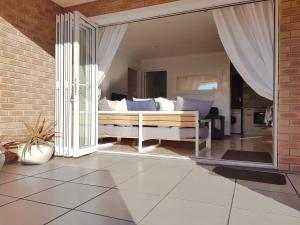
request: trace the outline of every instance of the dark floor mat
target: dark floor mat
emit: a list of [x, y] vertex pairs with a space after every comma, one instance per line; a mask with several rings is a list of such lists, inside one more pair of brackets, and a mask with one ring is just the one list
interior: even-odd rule
[[276, 173], [257, 171], [240, 169], [224, 167], [216, 167], [216, 168], [212, 170], [217, 174], [230, 179], [236, 179], [250, 181], [280, 185], [285, 185], [286, 183], [286, 179], [284, 175]]
[[240, 161], [256, 162], [265, 163], [272, 163], [272, 159], [270, 154], [267, 152], [261, 152], [247, 151], [231, 150], [227, 150], [225, 154], [223, 155], [222, 159]]

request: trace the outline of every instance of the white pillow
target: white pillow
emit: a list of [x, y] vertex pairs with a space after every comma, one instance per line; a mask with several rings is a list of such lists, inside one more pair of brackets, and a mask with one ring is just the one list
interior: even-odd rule
[[98, 107], [99, 111], [109, 111], [111, 110], [108, 104], [106, 97], [105, 97], [98, 102]]
[[155, 101], [159, 102], [159, 107], [160, 105], [159, 110], [162, 111], [174, 111], [175, 109], [175, 105], [174, 101], [170, 100], [160, 97], [158, 98], [156, 98]]
[[128, 111], [127, 106], [126, 99], [122, 99], [121, 101], [115, 101], [107, 100], [108, 105], [111, 111]]
[[131, 98], [134, 100], [132, 101], [146, 101], [153, 100], [153, 98], [144, 98], [146, 99], [138, 98], [133, 98], [135, 97]]

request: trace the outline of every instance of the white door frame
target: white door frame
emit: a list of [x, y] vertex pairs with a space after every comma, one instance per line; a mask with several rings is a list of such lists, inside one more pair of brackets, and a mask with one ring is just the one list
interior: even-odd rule
[[[97, 151], [98, 139], [98, 128], [97, 124], [98, 118], [98, 97], [96, 52], [98, 33], [98, 25], [88, 19], [78, 12], [63, 14], [56, 16], [56, 93], [55, 116], [56, 124], [55, 129], [57, 134], [58, 134], [55, 140], [55, 155], [69, 157], [77, 157]], [[80, 101], [79, 94], [80, 56], [80, 29], [83, 28], [90, 32], [89, 40], [85, 43], [92, 43], [88, 45], [90, 54], [86, 56], [88, 60], [87, 70], [92, 74], [90, 83], [95, 85], [91, 85], [91, 104], [90, 108], [91, 112], [91, 129], [88, 129], [87, 135], [91, 142], [86, 146], [81, 147], [79, 140], [80, 111], [79, 102]]]
[[[185, 0], [183, 1], [178, 1], [146, 7], [130, 10], [96, 16], [89, 18], [94, 21], [101, 27], [109, 26], [126, 23], [135, 22], [152, 19], [189, 13], [200, 11], [205, 11], [224, 7], [257, 2], [266, 1], [268, 0]], [[273, 165], [267, 165], [259, 163], [237, 162], [221, 160], [205, 159], [197, 159], [197, 161], [202, 161], [206, 163], [230, 165], [241, 165], [255, 167], [271, 168], [276, 169], [278, 165], [278, 78], [279, 70], [278, 66], [279, 50], [278, 42], [279, 38], [278, 28], [279, 24], [278, 22], [279, 18], [278, 12], [279, 0], [273, 0], [275, 7], [275, 26], [274, 35], [275, 39], [274, 68], [274, 118], [273, 125], [274, 123], [273, 132]]]
[[213, 9], [223, 7], [254, 2], [260, 2], [266, 0], [183, 0], [167, 3], [161, 4], [140, 8], [129, 10], [113, 13], [105, 14], [97, 16], [90, 17], [90, 19], [97, 23], [100, 26], [109, 26], [118, 24], [127, 23], [138, 21], [146, 20], [168, 16], [177, 15], [188, 13]]
[[91, 72], [95, 76], [92, 76], [92, 83], [97, 84], [97, 77], [96, 58], [97, 34], [98, 26], [80, 13], [76, 11], [74, 13], [75, 18], [74, 23], [75, 23], [74, 30], [74, 51], [73, 55], [74, 69], [73, 75], [74, 89], [74, 105], [73, 128], [73, 147], [74, 151], [73, 153], [73, 157], [79, 157], [97, 151], [98, 137], [98, 128], [97, 124], [98, 118], [98, 109], [97, 105], [98, 99], [98, 86], [92, 87], [92, 105], [91, 111], [94, 112], [91, 123], [92, 127], [90, 137], [91, 135], [91, 145], [86, 147], [80, 147], [79, 140], [80, 120], [79, 95], [79, 89], [80, 85], [79, 81], [80, 67], [80, 47], [79, 43], [80, 39], [80, 29], [90, 29], [92, 33], [91, 34], [91, 40], [92, 45], [90, 49], [91, 53], [94, 57], [91, 58], [92, 62], [92, 66], [90, 66]]

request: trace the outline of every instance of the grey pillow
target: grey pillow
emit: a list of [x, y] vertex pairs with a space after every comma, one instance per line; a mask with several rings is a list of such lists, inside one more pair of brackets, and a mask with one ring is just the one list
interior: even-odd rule
[[133, 97], [132, 100], [136, 102], [137, 101], [147, 101], [154, 100], [155, 101], [156, 109], [156, 110], [160, 110], [160, 103], [156, 100], [159, 98], [142, 98], [144, 99], [140, 98], [137, 98]]
[[176, 107], [176, 111], [198, 111], [199, 113], [199, 119], [204, 119], [208, 114], [213, 104], [213, 101], [207, 101], [185, 98], [178, 96], [177, 98]]
[[128, 111], [156, 111], [156, 105], [154, 100], [137, 101], [133, 101], [127, 100], [127, 105]]

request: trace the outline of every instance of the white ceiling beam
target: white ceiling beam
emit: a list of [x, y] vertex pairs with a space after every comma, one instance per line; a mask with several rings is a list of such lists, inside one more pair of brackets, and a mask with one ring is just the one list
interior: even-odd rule
[[182, 0], [173, 2], [146, 7], [107, 14], [92, 17], [90, 18], [98, 24], [98, 25], [103, 26], [111, 25], [133, 21], [143, 20], [144, 19], [151, 18], [160, 17], [168, 15], [177, 14], [198, 10], [224, 6], [228, 5], [251, 2], [260, 1], [262, 0]]

